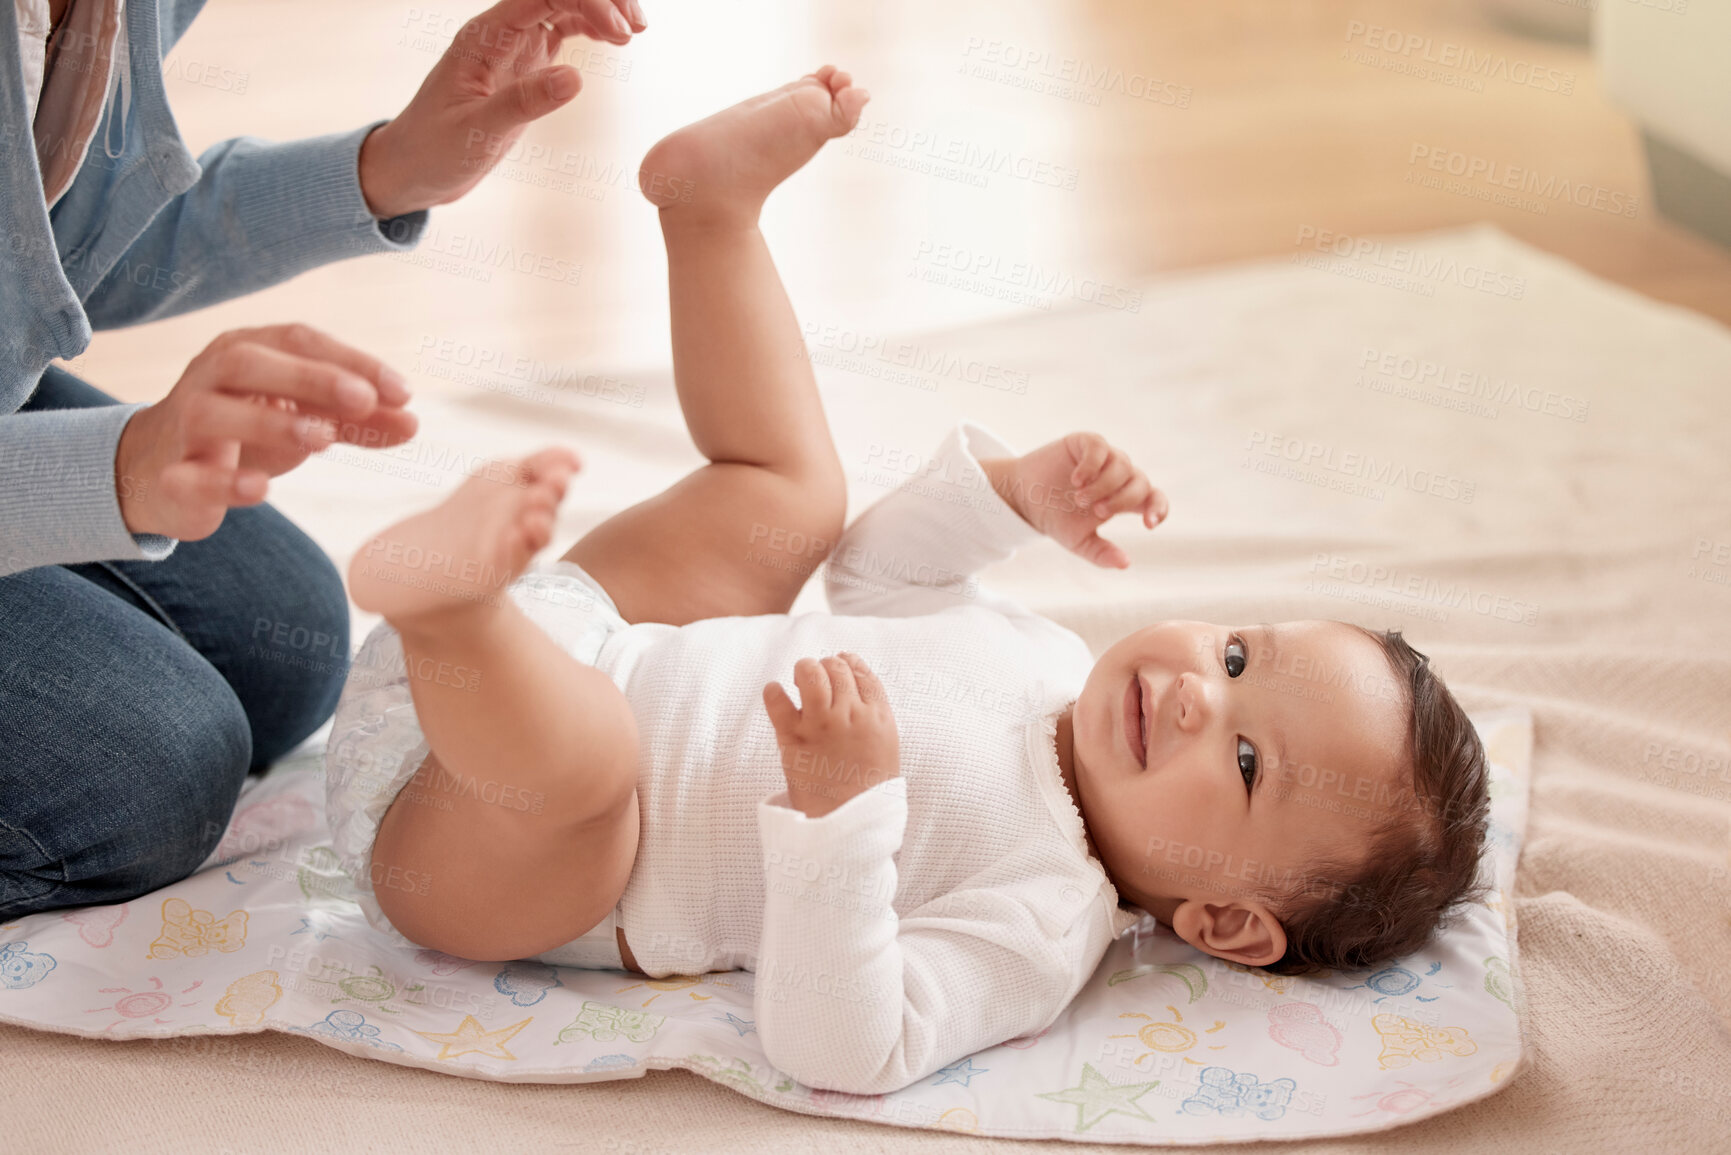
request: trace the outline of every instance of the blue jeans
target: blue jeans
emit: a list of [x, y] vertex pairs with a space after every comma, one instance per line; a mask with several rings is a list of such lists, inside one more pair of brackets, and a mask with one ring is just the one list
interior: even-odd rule
[[[202, 541], [182, 541], [167, 559], [39, 567], [0, 578], [0, 923], [49, 909], [126, 901], [182, 879], [194, 871], [219, 842], [249, 771], [262, 770], [318, 728], [334, 711], [349, 667], [349, 618], [345, 591], [335, 567], [314, 542], [269, 505], [230, 509], [218, 531]], [[50, 367], [23, 408], [47, 410], [113, 404], [116, 400], [57, 367]]]

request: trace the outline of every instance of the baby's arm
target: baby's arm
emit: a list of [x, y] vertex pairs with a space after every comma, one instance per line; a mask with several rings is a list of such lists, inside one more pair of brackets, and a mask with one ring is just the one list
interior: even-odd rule
[[911, 617], [969, 604], [988, 606], [1014, 618], [1028, 613], [1011, 599], [981, 588], [974, 573], [1045, 534], [1099, 565], [1127, 565], [1120, 549], [1096, 535], [1100, 525], [1119, 512], [1138, 511], [1150, 526], [1165, 518], [1167, 500], [1127, 458], [1095, 434], [1075, 433], [1024, 456], [978, 425], [964, 421], [911, 474], [885, 455], [881, 470], [906, 479], [849, 525], [825, 566], [826, 592], [833, 613]]
[[756, 1028], [770, 1062], [808, 1086], [864, 1095], [899, 1090], [952, 1061], [1050, 1024], [1074, 994], [1076, 968], [1046, 923], [1024, 902], [1041, 898], [986, 886], [947, 896], [901, 919], [893, 906], [898, 880], [893, 857], [901, 846], [907, 820], [906, 784], [900, 775], [894, 721], [881, 685], [856, 655], [796, 665], [803, 706], [797, 711], [777, 683], [765, 687], [765, 703], [777, 731], [789, 790], [759, 804], [766, 892], [754, 994]]

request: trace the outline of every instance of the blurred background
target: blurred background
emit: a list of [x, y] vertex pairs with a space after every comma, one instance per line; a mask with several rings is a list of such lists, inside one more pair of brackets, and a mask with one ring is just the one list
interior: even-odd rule
[[[1166, 270], [1297, 254], [1301, 228], [1352, 235], [1408, 233], [1482, 220], [1638, 292], [1731, 322], [1731, 251], [1659, 211], [1644, 135], [1658, 129], [1679, 205], [1717, 197], [1713, 167], [1690, 168], [1731, 121], [1724, 81], [1689, 73], [1690, 53], [1731, 36], [1725, 4], [1710, 0], [1133, 0], [728, 0], [644, 0], [649, 30], [624, 48], [572, 40], [563, 54], [586, 78], [574, 104], [531, 127], [510, 159], [462, 202], [437, 209], [418, 253], [336, 263], [263, 293], [167, 322], [100, 334], [72, 368], [124, 400], [156, 400], [218, 331], [247, 324], [303, 320], [388, 359], [424, 394], [464, 391], [451, 357], [428, 357], [431, 342], [452, 340], [577, 372], [667, 363], [667, 299], [656, 216], [634, 188], [638, 159], [666, 131], [829, 61], [847, 68], [875, 95], [862, 126], [771, 199], [764, 226], [804, 324], [867, 333], [935, 328], [1023, 310], [1030, 302], [917, 277], [939, 250], [1122, 288]], [[342, 130], [397, 113], [478, 3], [377, 0], [213, 0], [167, 60], [168, 91], [192, 153], [236, 134], [281, 140]], [[479, 255], [506, 251], [559, 277], [517, 275]]]

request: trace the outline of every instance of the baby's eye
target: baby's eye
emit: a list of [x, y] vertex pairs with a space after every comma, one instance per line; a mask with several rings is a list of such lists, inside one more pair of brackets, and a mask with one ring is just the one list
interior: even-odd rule
[[1235, 678], [1241, 674], [1246, 664], [1246, 648], [1241, 640], [1235, 635], [1229, 638], [1224, 650], [1224, 665], [1229, 676]]
[[1237, 756], [1239, 769], [1245, 778], [1247, 789], [1253, 792], [1254, 784], [1258, 763], [1257, 753], [1255, 747], [1245, 739], [1240, 737], [1237, 742]]

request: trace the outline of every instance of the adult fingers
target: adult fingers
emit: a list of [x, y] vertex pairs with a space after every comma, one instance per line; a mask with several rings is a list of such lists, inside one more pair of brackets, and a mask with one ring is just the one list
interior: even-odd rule
[[[579, 17], [589, 25], [590, 30], [584, 34], [618, 44], [623, 44], [629, 41], [633, 33], [630, 6], [622, 0], [550, 0], [549, 6], [558, 14]], [[639, 10], [636, 30], [640, 31], [645, 27]]]
[[213, 391], [244, 397], [260, 396], [290, 400], [297, 406], [338, 418], [361, 418], [372, 412], [380, 403], [379, 388], [371, 379], [341, 363], [318, 355], [308, 356], [282, 348], [280, 340], [241, 338], [215, 342], [196, 358], [184, 381], [190, 380]]
[[381, 407], [359, 421], [345, 421], [337, 424], [337, 440], [363, 448], [383, 448], [397, 445], [412, 439], [418, 428], [418, 418], [409, 410], [391, 407]]
[[525, 124], [544, 116], [569, 102], [581, 88], [581, 76], [577, 69], [569, 65], [557, 65], [539, 70], [502, 87], [486, 99], [475, 114], [480, 129], [502, 137]]
[[763, 689], [763, 701], [773, 727], [779, 735], [786, 735], [800, 720], [800, 712], [786, 692], [778, 682], [766, 683]]
[[236, 331], [243, 338], [269, 345], [294, 356], [334, 364], [372, 384], [382, 404], [399, 406], [408, 402], [412, 395], [405, 378], [400, 373], [372, 355], [338, 340], [312, 327], [299, 322]]
[[184, 435], [191, 446], [202, 449], [214, 442], [231, 441], [268, 450], [309, 454], [329, 447], [337, 432], [332, 423], [321, 418], [222, 394], [210, 394], [200, 397], [188, 411]]
[[801, 694], [802, 711], [826, 711], [831, 707], [832, 697], [828, 672], [815, 658], [804, 658], [797, 661], [794, 670], [794, 681]]
[[569, 3], [557, 3], [552, 0], [502, 0], [490, 9], [473, 18], [474, 22], [499, 25], [514, 31], [525, 31], [543, 23], [555, 21], [562, 12], [575, 7]]
[[256, 469], [239, 469], [215, 460], [187, 459], [166, 467], [157, 478], [160, 494], [177, 512], [179, 531], [173, 535], [188, 540], [198, 540], [215, 531], [228, 507], [254, 505], [263, 501], [268, 491], [268, 476]]

